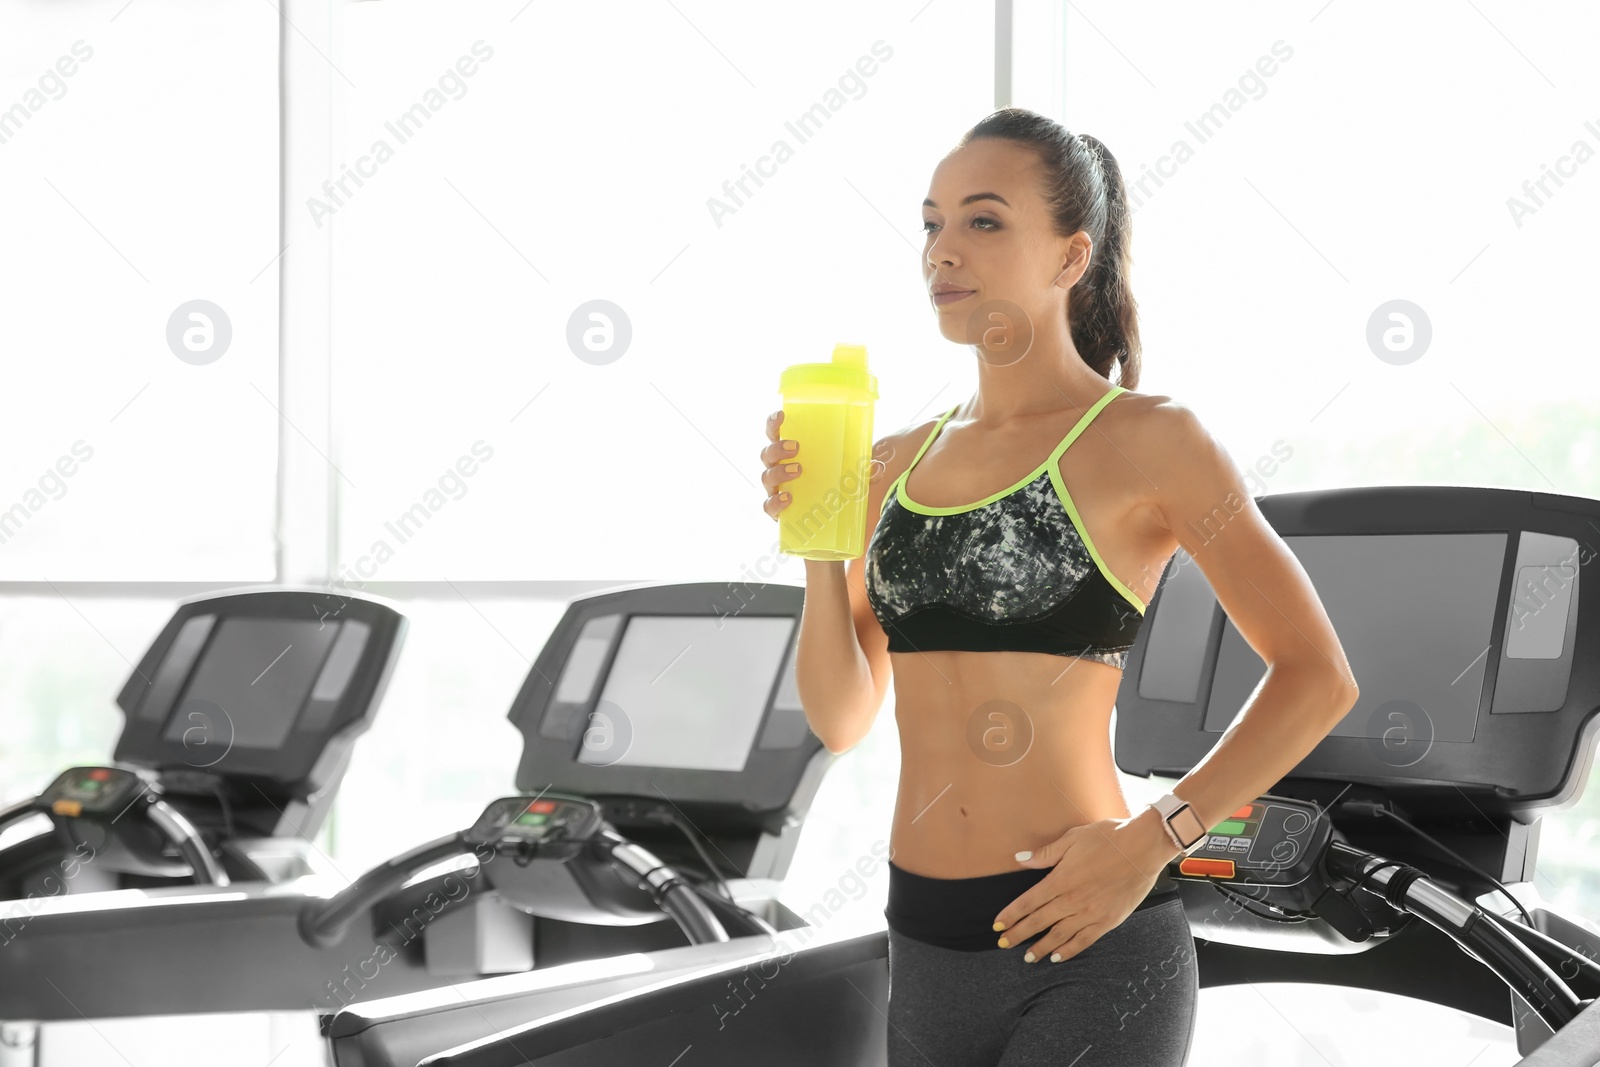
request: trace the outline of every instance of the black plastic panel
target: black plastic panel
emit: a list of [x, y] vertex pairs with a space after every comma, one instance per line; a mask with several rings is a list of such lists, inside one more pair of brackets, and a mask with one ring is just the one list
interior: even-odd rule
[[[181, 604], [130, 676], [117, 700], [127, 719], [114, 754], [115, 761], [169, 771], [194, 771], [259, 779], [304, 797], [327, 783], [317, 779], [342, 770], [344, 760], [321, 760], [333, 745], [348, 747], [370, 723], [395, 662], [405, 629], [405, 617], [380, 600], [319, 590], [262, 588], [194, 599]], [[185, 702], [184, 692], [206, 675], [217, 651], [224, 651], [236, 667], [259, 661], [264, 672], [252, 679], [259, 686], [282, 677], [286, 684], [269, 700], [229, 710], [212, 700]], [[298, 655], [311, 657], [294, 669], [272, 675]]]
[[[728, 805], [746, 812], [777, 812], [786, 809], [810, 760], [823, 745], [807, 727], [793, 683], [793, 655], [804, 599], [803, 587], [779, 584], [735, 584], [710, 582], [634, 587], [574, 600], [548, 640], [508, 714], [526, 740], [516, 782], [519, 789], [533, 794], [547, 788], [590, 796], [641, 796], [678, 803]], [[761, 634], [737, 638], [745, 656], [736, 666], [746, 673], [738, 692], [761, 691], [759, 717], [745, 716], [738, 739], [709, 737], [702, 767], [645, 765], [633, 753], [602, 762], [583, 748], [586, 729], [625, 731], [632, 725], [605, 699], [610, 673], [627, 641], [631, 621], [647, 620], [635, 633], [650, 632], [640, 643], [651, 663], [661, 659], [660, 674], [644, 680], [665, 688], [670, 670], [704, 670], [694, 662], [695, 641], [736, 640], [730, 629], [745, 621]], [[661, 616], [695, 620], [683, 628], [683, 658], [665, 656], [661, 642], [667, 628], [652, 624]], [[646, 688], [634, 683], [626, 691], [639, 694]], [[703, 728], [704, 724], [689, 722], [684, 729]], [[666, 747], [658, 744], [646, 750], [660, 753]], [[742, 766], [731, 756], [743, 753]]]
[[[1362, 693], [1356, 706], [1291, 774], [1300, 777], [1378, 784], [1395, 796], [1452, 785], [1472, 794], [1486, 814], [1561, 805], [1581, 785], [1592, 758], [1600, 699], [1600, 600], [1581, 596], [1583, 571], [1593, 572], [1600, 533], [1600, 501], [1504, 489], [1454, 486], [1380, 486], [1270, 495], [1256, 500], [1262, 515], [1302, 562], [1338, 631]], [[1201, 760], [1237, 715], [1266, 668], [1220, 609], [1199, 564], [1180, 552], [1169, 565], [1125, 672], [1117, 703], [1116, 760], [1126, 773], [1180, 777]]]

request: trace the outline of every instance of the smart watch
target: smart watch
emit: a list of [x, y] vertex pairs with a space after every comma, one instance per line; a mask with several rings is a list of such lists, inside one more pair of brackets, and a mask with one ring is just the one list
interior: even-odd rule
[[1173, 844], [1186, 855], [1191, 855], [1207, 843], [1210, 829], [1204, 825], [1190, 804], [1169, 791], [1150, 805], [1160, 813], [1162, 824]]

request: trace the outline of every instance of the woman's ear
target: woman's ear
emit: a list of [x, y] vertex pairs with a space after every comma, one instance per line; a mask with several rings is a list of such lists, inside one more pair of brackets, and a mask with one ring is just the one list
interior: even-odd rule
[[1061, 271], [1051, 284], [1066, 288], [1070, 288], [1078, 282], [1086, 272], [1091, 261], [1093, 250], [1093, 243], [1085, 231], [1078, 231], [1069, 240]]

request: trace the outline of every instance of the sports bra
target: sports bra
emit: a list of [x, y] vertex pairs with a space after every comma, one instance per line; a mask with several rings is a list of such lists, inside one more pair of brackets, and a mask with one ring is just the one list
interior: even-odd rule
[[1094, 660], [1122, 669], [1142, 625], [1146, 606], [1111, 573], [1092, 544], [1059, 471], [1059, 458], [1106, 404], [1126, 390], [1115, 385], [1094, 404], [1038, 468], [1011, 487], [963, 507], [929, 507], [906, 496], [905, 481], [956, 408], [943, 414], [909, 465], [885, 493], [879, 520], [865, 553], [864, 578], [868, 602], [889, 637], [889, 652], [950, 650], [1038, 652]]

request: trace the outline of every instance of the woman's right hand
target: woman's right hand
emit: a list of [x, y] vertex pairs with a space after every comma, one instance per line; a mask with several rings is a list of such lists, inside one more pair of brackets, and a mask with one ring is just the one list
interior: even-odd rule
[[766, 421], [766, 435], [770, 443], [762, 449], [760, 454], [764, 467], [762, 482], [769, 492], [763, 503], [763, 510], [776, 521], [779, 512], [790, 503], [790, 493], [777, 491], [777, 486], [800, 475], [800, 466], [794, 459], [797, 453], [797, 442], [790, 440], [780, 440], [777, 431], [785, 415], [781, 409], [769, 415]]

